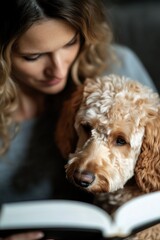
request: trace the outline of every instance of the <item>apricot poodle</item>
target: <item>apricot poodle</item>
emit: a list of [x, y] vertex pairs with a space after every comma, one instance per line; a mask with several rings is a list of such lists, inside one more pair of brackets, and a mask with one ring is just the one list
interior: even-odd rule
[[[101, 193], [95, 202], [101, 205], [111, 213], [120, 205], [135, 196], [146, 193], [160, 190], [160, 102], [159, 95], [147, 87], [136, 81], [113, 75], [92, 79], [86, 79], [85, 83], [77, 89], [69, 100], [65, 104], [57, 127], [56, 138], [58, 146], [64, 157], [68, 159], [66, 166], [66, 174], [68, 179], [77, 186], [85, 190], [94, 194]], [[144, 238], [133, 238], [136, 239], [152, 239], [156, 240], [160, 239], [160, 226], [156, 225], [157, 229], [154, 234], [148, 235], [144, 235]]]

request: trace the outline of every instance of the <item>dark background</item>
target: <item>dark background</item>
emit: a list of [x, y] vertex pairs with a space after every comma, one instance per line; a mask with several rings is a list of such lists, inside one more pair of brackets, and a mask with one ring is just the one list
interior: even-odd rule
[[103, 0], [107, 10], [107, 14], [110, 20], [110, 24], [114, 34], [114, 41], [121, 44], [125, 45], [133, 49], [143, 63], [156, 86], [158, 91], [160, 92], [160, 0], [114, 0]]

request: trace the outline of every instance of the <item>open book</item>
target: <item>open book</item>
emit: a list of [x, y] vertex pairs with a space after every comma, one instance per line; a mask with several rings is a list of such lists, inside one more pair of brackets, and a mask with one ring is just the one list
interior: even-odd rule
[[10, 203], [2, 205], [0, 213], [0, 237], [9, 235], [14, 233], [40, 229], [44, 231], [45, 235], [45, 239], [49, 238], [74, 240], [87, 239], [107, 239], [114, 238], [112, 239], [124, 238], [134, 233], [160, 222], [160, 191], [152, 193], [149, 193], [139, 197], [134, 198], [123, 205], [116, 211], [113, 218], [100, 208], [91, 204], [76, 201], [66, 200], [58, 200], [36, 201], [14, 203]]

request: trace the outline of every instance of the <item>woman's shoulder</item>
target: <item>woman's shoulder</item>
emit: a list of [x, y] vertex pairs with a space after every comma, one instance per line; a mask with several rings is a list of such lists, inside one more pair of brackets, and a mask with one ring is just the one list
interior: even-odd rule
[[138, 57], [131, 49], [126, 46], [119, 45], [117, 44], [113, 44], [110, 48], [111, 58], [111, 62], [110, 60], [107, 70], [103, 73], [106, 74], [117, 74], [121, 76], [125, 76], [131, 78], [140, 82], [143, 84], [148, 86], [155, 90], [156, 90], [156, 88], [154, 84], [147, 71]]

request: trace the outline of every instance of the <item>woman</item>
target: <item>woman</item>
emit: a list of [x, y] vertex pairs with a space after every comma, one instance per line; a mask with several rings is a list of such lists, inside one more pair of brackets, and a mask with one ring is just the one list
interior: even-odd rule
[[[56, 198], [63, 198], [78, 199], [84, 201], [91, 201], [92, 197], [75, 189], [65, 180], [64, 165], [63, 160], [60, 156], [53, 141], [54, 129], [63, 101], [68, 98], [76, 85], [83, 83], [86, 77], [92, 77], [98, 75], [113, 73], [122, 74], [136, 79], [147, 85], [154, 87], [143, 67], [134, 54], [128, 49], [117, 46], [111, 46], [112, 34], [107, 23], [99, 0], [13, 0], [5, 0], [0, 9], [0, 107], [0, 132], [1, 138], [0, 181], [0, 203], [17, 201], [21, 201]], [[43, 237], [43, 232], [35, 232], [20, 234], [8, 237], [7, 240], [23, 240], [39, 239]]]

